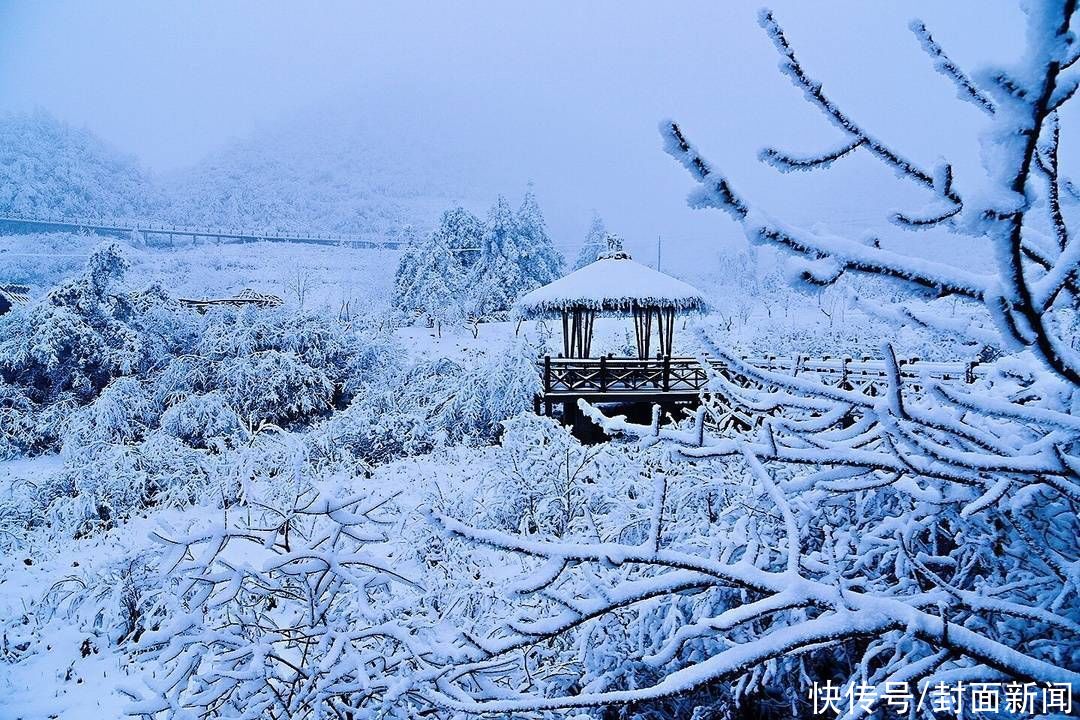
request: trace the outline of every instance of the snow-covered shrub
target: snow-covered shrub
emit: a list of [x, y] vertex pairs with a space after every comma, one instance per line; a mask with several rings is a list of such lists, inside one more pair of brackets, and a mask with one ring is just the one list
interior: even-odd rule
[[47, 299], [5, 324], [5, 334], [0, 341], [0, 375], [7, 383], [21, 387], [34, 402], [51, 402], [65, 393], [71, 393], [81, 402], [89, 401], [115, 377], [133, 373], [144, 366], [139, 332], [127, 322], [134, 315], [131, 306], [119, 290], [127, 265], [117, 244], [103, 245], [91, 255], [82, 274], [63, 283], [49, 293]]
[[590, 530], [605, 524], [613, 503], [628, 500], [628, 494], [634, 495], [639, 473], [633, 455], [622, 446], [605, 444], [584, 446], [571, 434], [570, 430], [553, 419], [527, 413], [506, 420], [494, 466], [478, 478], [479, 488], [484, 498], [482, 514], [475, 520], [482, 526], [548, 537], [586, 536]]
[[203, 448], [215, 447], [221, 449], [230, 445], [243, 435], [244, 428], [240, 418], [225, 396], [219, 392], [213, 391], [202, 395], [190, 395], [165, 410], [160, 417], [160, 427], [163, 433], [182, 441], [192, 447]]
[[336, 414], [310, 434], [311, 455], [320, 464], [359, 463], [358, 469], [402, 456], [422, 454], [445, 445], [482, 445], [496, 442], [501, 434], [503, 421], [528, 410], [539, 385], [535, 362], [535, 347], [522, 343], [469, 369], [454, 361], [444, 358], [396, 367], [382, 365], [378, 381], [355, 388], [353, 402], [343, 411]]
[[450, 443], [486, 444], [498, 440], [501, 434], [503, 421], [530, 409], [532, 399], [541, 389], [536, 360], [540, 353], [537, 346], [523, 341], [509, 344], [505, 352], [489, 358], [464, 372], [459, 380], [449, 387], [447, 400], [438, 407], [436, 426], [439, 432]]
[[[37, 453], [55, 449], [71, 421], [80, 421], [72, 409], [91, 403], [117, 379], [145, 378], [184, 348], [191, 333], [189, 321], [157, 286], [138, 293], [129, 293], [122, 284], [127, 263], [117, 243], [108, 243], [92, 252], [82, 273], [53, 289], [43, 301], [4, 317], [0, 343], [0, 453], [6, 447]], [[138, 392], [137, 381], [116, 386], [112, 399], [106, 397], [96, 411], [100, 415], [80, 422], [85, 430], [97, 423], [121, 422], [120, 415], [143, 415], [148, 410]], [[92, 429], [100, 437], [108, 431]], [[130, 401], [134, 407], [122, 407]]]
[[246, 513], [233, 514], [223, 525], [190, 534], [158, 535], [167, 555], [160, 565], [167, 573], [147, 613], [161, 619], [160, 626], [143, 634], [139, 642], [151, 659], [168, 664], [169, 675], [129, 689], [135, 714], [194, 713], [240, 717], [414, 717], [418, 708], [431, 706], [411, 687], [428, 673], [412, 634], [403, 628], [419, 585], [371, 546], [386, 541], [388, 498], [366, 494], [343, 497], [302, 486], [288, 506], [270, 513], [251, 505]]
[[283, 426], [310, 422], [345, 404], [348, 399], [344, 394], [352, 376], [367, 369], [358, 361], [363, 355], [367, 364], [377, 366], [377, 358], [370, 357], [370, 349], [358, 334], [321, 315], [249, 310], [243, 311], [226, 310], [207, 314], [198, 336], [186, 352], [164, 367], [156, 384], [156, 393], [168, 403], [189, 396], [214, 392], [220, 394], [232, 410], [248, 425], [271, 423]]
[[58, 447], [64, 430], [73, 410], [79, 406], [76, 399], [69, 394], [62, 395], [50, 403], [37, 403], [30, 399], [21, 387], [0, 383], [0, 459], [22, 455], [37, 455]]
[[422, 362], [399, 368], [383, 376], [382, 382], [365, 386], [344, 411], [336, 414], [311, 434], [312, 453], [324, 463], [379, 463], [404, 455], [413, 455], [429, 451], [442, 441], [434, 419], [441, 406], [447, 402], [448, 388], [457, 386], [462, 376], [462, 368], [446, 358], [431, 362]]
[[109, 443], [116, 444], [133, 443], [144, 438], [148, 431], [157, 421], [158, 411], [150, 394], [139, 379], [132, 377], [120, 377], [113, 381], [99, 394], [95, 400], [72, 413], [65, 429], [64, 441], [67, 446], [88, 445], [98, 443]]

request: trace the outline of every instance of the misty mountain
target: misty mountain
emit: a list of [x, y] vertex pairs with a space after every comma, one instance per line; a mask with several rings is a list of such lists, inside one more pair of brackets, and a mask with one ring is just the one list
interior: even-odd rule
[[11, 114], [0, 117], [0, 212], [44, 216], [104, 216], [111, 217], [144, 216], [157, 205], [155, 189], [135, 159], [111, 147], [89, 131], [63, 123], [44, 111], [23, 114]]
[[[32, 215], [135, 217], [187, 225], [238, 227], [277, 230], [308, 230], [386, 236], [406, 224], [429, 226], [446, 207], [468, 197], [464, 181], [455, 178], [459, 164], [442, 143], [421, 143], [407, 129], [361, 117], [324, 112], [294, 116], [290, 122], [228, 145], [186, 169], [157, 177], [142, 170], [136, 159], [114, 149], [87, 130], [72, 128], [42, 111], [27, 115], [10, 115], [0, 119], [0, 210]], [[405, 142], [398, 134], [411, 136]]]
[[430, 225], [447, 206], [468, 196], [462, 180], [454, 180], [458, 163], [444, 144], [424, 141], [398, 123], [381, 122], [361, 111], [321, 109], [293, 115], [286, 123], [232, 143], [193, 166], [163, 178], [164, 215], [181, 223], [233, 225], [277, 230], [314, 229], [359, 234], [387, 235], [404, 224]]

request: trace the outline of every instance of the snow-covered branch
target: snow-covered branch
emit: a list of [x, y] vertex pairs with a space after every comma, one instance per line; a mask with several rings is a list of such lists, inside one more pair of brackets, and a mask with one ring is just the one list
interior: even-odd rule
[[[1008, 679], [1080, 685], [1074, 665], [1080, 582], [1080, 424], [1075, 419], [1080, 382], [1075, 323], [1078, 247], [1061, 214], [1061, 199], [1071, 192], [1059, 171], [1057, 105], [1072, 95], [1071, 84], [1057, 82], [1060, 69], [1074, 61], [1071, 0], [1029, 7], [1028, 53], [1017, 68], [965, 74], [919, 22], [911, 29], [963, 98], [984, 110], [991, 127], [984, 149], [991, 191], [961, 201], [947, 162], [928, 172], [877, 139], [837, 106], [801, 65], [774, 15], [763, 11], [760, 22], [783, 58], [781, 70], [846, 136], [837, 147], [806, 158], [766, 149], [760, 158], [782, 170], [820, 169], [861, 148], [934, 194], [934, 205], [920, 216], [901, 216], [907, 226], [931, 225], [981, 241], [994, 269], [973, 272], [974, 263], [944, 263], [785, 224], [768, 216], [707, 161], [673, 120], [660, 124], [665, 148], [699, 183], [690, 205], [722, 209], [741, 225], [749, 240], [781, 248], [795, 256], [803, 282], [828, 285], [850, 272], [888, 281], [915, 298], [880, 313], [886, 319], [933, 328], [1003, 354], [961, 382], [904, 373], [890, 345], [881, 348], [888, 381], [883, 392], [866, 393], [852, 376], [826, 386], [811, 375], [758, 368], [719, 347], [710, 348], [710, 365], [718, 369], [703, 399], [704, 412], [679, 425], [640, 425], [582, 402], [580, 409], [610, 435], [644, 451], [665, 453], [670, 462], [638, 541], [525, 537], [435, 517], [443, 531], [470, 544], [514, 556], [527, 575], [511, 597], [522, 616], [475, 645], [483, 649], [440, 679], [431, 701], [464, 713], [531, 712], [621, 704], [650, 708], [720, 688], [736, 698], [769, 693], [778, 684], [803, 694], [810, 679], [831, 678], [846, 687], [902, 682], [924, 688], [944, 678]], [[1054, 239], [1032, 228], [1036, 171], [1053, 187], [1049, 210]], [[977, 311], [962, 318], [945, 317], [928, 297], [952, 296]], [[574, 681], [533, 682], [543, 667], [548, 673], [570, 672]], [[583, 668], [556, 648], [581, 647]], [[751, 420], [749, 428], [723, 421], [734, 414]], [[595, 659], [606, 652], [618, 658], [608, 665]], [[873, 705], [849, 716], [872, 715]]]

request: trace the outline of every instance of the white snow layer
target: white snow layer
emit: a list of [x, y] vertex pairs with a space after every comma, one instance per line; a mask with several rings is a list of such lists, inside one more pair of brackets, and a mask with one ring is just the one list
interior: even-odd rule
[[515, 305], [517, 315], [528, 319], [558, 314], [564, 309], [581, 307], [612, 312], [627, 312], [633, 305], [666, 307], [699, 312], [706, 308], [706, 302], [701, 292], [689, 284], [627, 258], [598, 260], [520, 298]]

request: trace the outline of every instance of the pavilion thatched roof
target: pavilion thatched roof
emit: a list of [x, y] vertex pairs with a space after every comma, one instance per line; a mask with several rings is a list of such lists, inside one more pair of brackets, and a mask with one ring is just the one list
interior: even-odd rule
[[689, 284], [632, 260], [624, 252], [610, 257], [604, 257], [549, 284], [532, 291], [521, 297], [514, 306], [517, 316], [527, 319], [557, 316], [564, 310], [589, 309], [612, 314], [629, 313], [633, 307], [673, 308], [680, 311], [701, 312], [707, 308], [707, 302], [701, 292]]

